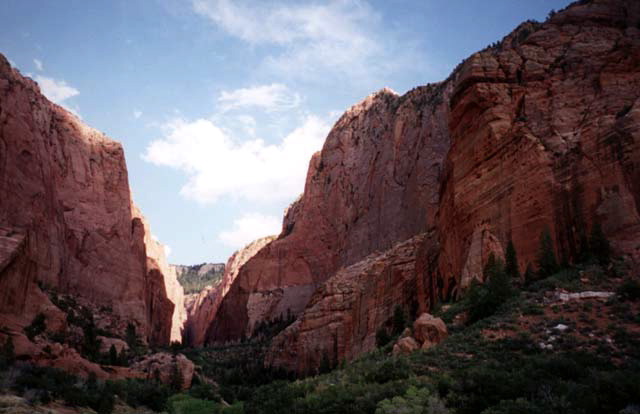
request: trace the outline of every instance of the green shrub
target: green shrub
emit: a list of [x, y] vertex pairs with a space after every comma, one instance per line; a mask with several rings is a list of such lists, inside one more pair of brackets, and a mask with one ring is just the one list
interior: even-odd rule
[[383, 347], [386, 345], [391, 341], [392, 337], [388, 334], [387, 329], [383, 326], [376, 331], [376, 343], [377, 347]]
[[405, 313], [402, 307], [397, 304], [394, 309], [393, 318], [393, 334], [396, 335], [400, 334], [406, 326], [406, 318]]
[[515, 247], [511, 238], [508, 243], [505, 255], [505, 271], [508, 276], [514, 280], [520, 280], [519, 264], [518, 266], [517, 253]]
[[9, 367], [14, 363], [15, 359], [15, 349], [12, 336], [7, 336], [4, 344], [0, 349], [0, 370], [3, 370]]
[[170, 413], [173, 414], [216, 414], [221, 412], [221, 406], [213, 401], [198, 399], [186, 394], [176, 394], [168, 399], [167, 405]]
[[640, 299], [640, 282], [630, 278], [626, 278], [623, 282], [618, 288], [616, 292], [619, 297], [625, 300], [635, 301]]
[[468, 322], [472, 323], [492, 315], [512, 296], [514, 292], [512, 288], [509, 276], [506, 273], [502, 261], [497, 259], [491, 254], [485, 267], [484, 272], [486, 281], [483, 285], [474, 281], [467, 296], [468, 310]]
[[601, 226], [599, 222], [595, 222], [592, 227], [592, 230], [589, 239], [589, 244], [590, 252], [596, 259], [601, 265], [605, 265], [609, 264], [611, 251], [610, 244], [603, 232]]
[[538, 277], [543, 278], [551, 275], [558, 271], [559, 268], [555, 253], [553, 241], [549, 229], [547, 228], [541, 233], [540, 242], [537, 259], [538, 273]]

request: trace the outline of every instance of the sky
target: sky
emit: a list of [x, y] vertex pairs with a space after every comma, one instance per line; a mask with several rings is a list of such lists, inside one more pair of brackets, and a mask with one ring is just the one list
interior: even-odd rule
[[505, 36], [522, 21], [529, 19], [544, 20], [551, 9], [559, 10], [570, 3], [566, 0], [348, 0], [326, 1], [165, 0], [1, 0], [0, 5], [0, 50], [23, 74], [37, 80], [44, 95], [78, 115], [84, 122], [123, 143], [134, 200], [150, 223], [154, 235], [165, 245], [171, 263], [225, 262], [229, 255], [254, 239], [279, 232], [285, 208], [303, 192], [309, 158], [320, 149], [332, 125], [347, 108], [386, 86], [401, 94], [414, 87], [445, 79], [453, 68], [466, 57]]

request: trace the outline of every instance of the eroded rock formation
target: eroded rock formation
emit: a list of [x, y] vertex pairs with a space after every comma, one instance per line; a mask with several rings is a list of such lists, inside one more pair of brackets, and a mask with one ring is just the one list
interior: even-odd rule
[[72, 114], [43, 97], [36, 82], [22, 76], [0, 54], [0, 287], [0, 327], [16, 337], [22, 336], [22, 328], [30, 323], [38, 312], [47, 312], [48, 329], [58, 330], [55, 308], [43, 290], [72, 295], [109, 310], [122, 320], [120, 335], [129, 322], [134, 324], [144, 339], [154, 344], [166, 344], [181, 337], [180, 321], [184, 319], [181, 288], [166, 262], [162, 246], [152, 239], [146, 222], [132, 202], [122, 146], [94, 129], [88, 127]]
[[[367, 285], [382, 275], [359, 261], [377, 250], [383, 260], [377, 268], [380, 273], [393, 267], [394, 244], [429, 230], [434, 233], [423, 249], [437, 254], [428, 256], [426, 275], [417, 274], [415, 299], [421, 312], [429, 309], [435, 300], [456, 297], [475, 279], [482, 280], [482, 268], [491, 253], [502, 257], [509, 239], [514, 241], [522, 268], [535, 261], [541, 231], [550, 230], [560, 260], [575, 261], [594, 222], [600, 222], [616, 253], [638, 261], [640, 181], [640, 144], [640, 3], [621, 0], [579, 1], [543, 23], [526, 22], [496, 45], [470, 56], [443, 83], [417, 88], [400, 97], [385, 89], [350, 109], [334, 126], [321, 152], [311, 159], [305, 192], [285, 216], [282, 235], [245, 265], [222, 304], [211, 330], [213, 339], [222, 341], [251, 334], [256, 323], [291, 309], [299, 319], [274, 339], [268, 363], [303, 372], [312, 372], [324, 352], [331, 358], [349, 358], [370, 347], [372, 337], [389, 312], [388, 303], [398, 299], [398, 287], [373, 291]], [[343, 298], [341, 288], [348, 293], [366, 291], [373, 297], [363, 303]]]

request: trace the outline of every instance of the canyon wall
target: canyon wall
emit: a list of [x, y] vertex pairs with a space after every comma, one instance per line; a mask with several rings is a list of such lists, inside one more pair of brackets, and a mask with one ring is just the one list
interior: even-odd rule
[[439, 295], [449, 297], [469, 285], [471, 279], [481, 277], [482, 263], [491, 251], [504, 249], [509, 239], [515, 243], [522, 269], [529, 263], [534, 264], [541, 231], [547, 228], [553, 237], [560, 260], [570, 262], [577, 258], [594, 220], [600, 223], [616, 251], [637, 260], [640, 218], [638, 213], [640, 148], [638, 144], [640, 121], [640, 3], [628, 1], [605, 0], [577, 3], [542, 24], [525, 23], [496, 46], [475, 54], [465, 61], [460, 70], [452, 97], [449, 124], [451, 146], [447, 159], [438, 224], [442, 249], [438, 270], [443, 288]]
[[337, 122], [329, 134], [322, 150], [311, 158], [304, 193], [286, 212], [282, 232], [278, 239], [266, 246], [243, 266], [225, 298], [209, 331], [209, 342], [231, 340], [251, 335], [257, 323], [275, 318], [290, 311], [296, 316], [304, 309], [314, 291], [340, 268], [354, 263], [374, 252], [387, 250], [395, 243], [425, 231], [434, 225], [438, 202], [439, 181], [449, 141], [447, 124], [448, 110], [447, 103], [451, 88], [446, 85], [428, 85], [413, 90], [402, 97], [385, 88], [350, 108]]
[[240, 268], [250, 259], [265, 246], [274, 240], [276, 236], [269, 236], [254, 241], [243, 248], [237, 251], [228, 259], [227, 263], [224, 267], [224, 273], [222, 278], [218, 283], [206, 288], [196, 295], [187, 308], [187, 318], [183, 338], [183, 342], [191, 346], [203, 346], [208, 335], [208, 330], [216, 316], [219, 306], [238, 274]]
[[[327, 280], [311, 297], [305, 290], [302, 303], [311, 298], [297, 320], [273, 340], [266, 363], [302, 373], [314, 372], [324, 354], [334, 363], [373, 349], [375, 331], [389, 322], [391, 303], [400, 305], [414, 317], [438, 301], [459, 297], [474, 279], [482, 280], [482, 268], [491, 252], [502, 257], [509, 240], [514, 240], [522, 271], [535, 261], [541, 232], [548, 228], [560, 260], [570, 262], [576, 260], [594, 223], [600, 223], [617, 254], [637, 263], [640, 234], [639, 196], [640, 130], [640, 3], [620, 0], [579, 1], [543, 23], [525, 22], [498, 43], [466, 59], [445, 82], [412, 90], [401, 98], [387, 93], [373, 96], [345, 114], [332, 130], [321, 153], [312, 159], [304, 195], [285, 218], [282, 236], [244, 267], [224, 303], [243, 321], [236, 330], [222, 319], [214, 321], [215, 339], [225, 340], [250, 331], [256, 320], [274, 313], [263, 302], [281, 311], [288, 286], [311, 286]], [[413, 241], [361, 260], [366, 251], [384, 250], [425, 230], [431, 230], [419, 249], [407, 250]], [[351, 116], [367, 105], [377, 110], [361, 111], [352, 128]], [[370, 209], [359, 209], [358, 201], [370, 197]], [[396, 155], [403, 158], [374, 168], [378, 160], [393, 160]], [[419, 186], [411, 185], [417, 177], [430, 177]], [[406, 287], [416, 287], [412, 297], [405, 297]], [[296, 229], [315, 222], [298, 235]], [[388, 188], [398, 190], [387, 200]]]
[[134, 323], [145, 339], [155, 344], [166, 344], [172, 339], [180, 340], [179, 323], [182, 318], [182, 291], [168, 265], [161, 245], [151, 239], [148, 226], [131, 199], [124, 154], [121, 145], [82, 123], [77, 117], [46, 99], [35, 82], [22, 76], [0, 54], [0, 286], [0, 325], [18, 332], [33, 319], [43, 295], [40, 288], [78, 296], [99, 306], [107, 307], [124, 320]]

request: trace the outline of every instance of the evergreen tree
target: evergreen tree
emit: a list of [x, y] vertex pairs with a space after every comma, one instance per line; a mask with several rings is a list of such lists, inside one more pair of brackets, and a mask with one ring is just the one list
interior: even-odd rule
[[468, 321], [472, 323], [489, 316], [495, 313], [501, 305], [513, 295], [510, 278], [505, 271], [503, 261], [496, 259], [492, 253], [488, 259], [483, 272], [486, 280], [484, 284], [480, 284], [475, 280], [471, 287], [468, 296], [468, 303], [469, 307], [468, 316]]
[[591, 253], [597, 260], [601, 265], [605, 265], [609, 264], [610, 260], [610, 255], [611, 251], [609, 242], [604, 234], [604, 233], [599, 222], [594, 222], [590, 236], [589, 241], [589, 245]]
[[490, 277], [498, 271], [499, 271], [498, 263], [495, 257], [494, 253], [490, 253], [490, 254], [484, 268], [483, 269], [483, 278], [486, 282]]
[[376, 343], [378, 347], [382, 347], [384, 346], [390, 342], [392, 338], [391, 337], [388, 333], [386, 328], [383, 326], [376, 331]]
[[5, 342], [0, 351], [0, 369], [3, 369], [12, 365], [15, 360], [15, 350], [13, 340], [11, 336], [8, 336], [5, 341]]
[[332, 368], [332, 365], [327, 351], [325, 350], [322, 355], [322, 357], [319, 368], [319, 372], [320, 374], [324, 374], [330, 372]]
[[513, 279], [519, 280], [520, 276], [518, 263], [516, 250], [513, 241], [510, 239], [506, 249], [505, 260], [506, 261], [505, 266], [505, 271], [507, 275]]
[[117, 365], [123, 366], [127, 366], [128, 364], [128, 360], [127, 353], [124, 347], [122, 347], [118, 355], [118, 363]]
[[540, 240], [540, 245], [537, 259], [538, 271], [539, 277], [543, 278], [552, 275], [558, 271], [558, 266], [553, 241], [549, 229], [547, 228], [541, 233]]
[[118, 354], [114, 344], [112, 344], [109, 350], [109, 363], [112, 365], [118, 365]]
[[528, 263], [525, 271], [524, 278], [526, 284], [529, 284], [536, 280], [536, 276], [535, 272], [531, 263]]
[[401, 306], [397, 305], [394, 310], [393, 319], [393, 334], [400, 334], [404, 330], [406, 322], [405, 314], [403, 309]]
[[84, 335], [82, 349], [84, 355], [90, 360], [95, 362], [99, 360], [100, 356], [100, 352], [101, 340], [97, 338], [97, 334], [95, 326], [92, 320], [90, 323], [83, 327], [83, 333]]
[[179, 369], [177, 361], [174, 358], [170, 380], [170, 385], [173, 390], [177, 392], [179, 392], [182, 388], [183, 383], [183, 379]]

